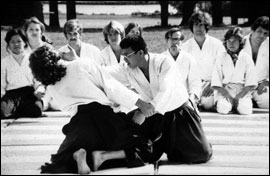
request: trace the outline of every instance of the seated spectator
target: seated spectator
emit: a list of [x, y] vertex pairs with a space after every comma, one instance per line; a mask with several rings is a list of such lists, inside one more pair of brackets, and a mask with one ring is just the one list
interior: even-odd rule
[[202, 110], [210, 111], [215, 109], [214, 100], [214, 96], [213, 91], [211, 88], [211, 79], [214, 66], [218, 54], [222, 52], [224, 48], [221, 41], [218, 39], [209, 35], [208, 32], [210, 28], [211, 23], [210, 22], [210, 16], [207, 12], [198, 11], [193, 13], [189, 20], [189, 25], [190, 29], [193, 34], [193, 37], [187, 40], [183, 45], [182, 49], [192, 55], [195, 59], [198, 64], [199, 68], [199, 74], [201, 78], [202, 82], [201, 95], [199, 104], [199, 108]]
[[42, 114], [42, 109], [43, 107], [41, 99], [45, 92], [44, 88], [39, 82], [35, 81], [33, 76], [29, 67], [29, 53], [26, 52], [27, 44], [27, 39], [19, 29], [13, 29], [8, 31], [6, 35], [5, 40], [7, 44], [7, 50], [9, 55], [1, 60], [1, 119], [11, 118], [28, 117], [40, 117]]
[[74, 49], [76, 53], [79, 58], [86, 59], [84, 58], [92, 60], [99, 64], [100, 64], [100, 55], [101, 53], [99, 49], [95, 46], [88, 43], [86, 43], [81, 40], [83, 31], [82, 24], [76, 19], [71, 19], [66, 22], [63, 29], [64, 35], [67, 41], [67, 44], [63, 46], [58, 49], [59, 52], [65, 54], [69, 53], [70, 49], [68, 48], [70, 47]]
[[45, 29], [45, 27], [43, 23], [38, 20], [38, 18], [34, 17], [32, 17], [28, 19], [27, 18], [23, 26], [23, 29], [28, 41], [28, 46], [27, 50], [30, 54], [35, 50], [40, 47], [45, 45], [53, 47], [52, 46], [52, 41], [51, 41], [44, 35]]
[[121, 41], [125, 36], [125, 33], [123, 25], [116, 21], [110, 21], [108, 25], [107, 25], [103, 28], [103, 32], [104, 38], [107, 44], [108, 44], [101, 52], [101, 65], [106, 66], [116, 65], [123, 61], [123, 56], [121, 56], [121, 49], [119, 45]]
[[251, 93], [257, 85], [257, 81], [255, 71], [255, 67], [251, 57], [243, 51], [244, 43], [242, 31], [241, 27], [235, 27], [227, 31], [224, 37], [224, 45], [226, 49], [226, 52], [221, 53], [216, 62], [213, 72], [212, 78], [211, 85], [214, 90], [214, 100], [215, 98], [217, 112], [223, 114], [227, 114], [233, 110], [240, 114], [248, 115], [252, 113], [252, 99]]
[[251, 33], [246, 36], [245, 35], [246, 43], [246, 44], [243, 50], [251, 56], [254, 62], [257, 76], [258, 80], [258, 86], [253, 94], [253, 99], [255, 103], [255, 107], [266, 109], [269, 109], [269, 17], [263, 16], [261, 17], [260, 17], [255, 21], [251, 27]]
[[201, 79], [199, 73], [199, 69], [195, 60], [192, 55], [182, 50], [181, 51], [182, 43], [183, 39], [184, 41], [184, 36], [180, 28], [171, 28], [170, 30], [165, 33], [165, 37], [167, 44], [168, 48], [163, 54], [176, 61], [180, 71], [182, 79], [183, 79], [183, 83], [187, 89], [188, 90], [189, 98], [193, 103], [196, 108], [199, 101], [201, 89]]
[[130, 23], [128, 23], [125, 29], [125, 32], [126, 36], [129, 35], [138, 35], [142, 36], [142, 29], [139, 25], [139, 24], [132, 22]]

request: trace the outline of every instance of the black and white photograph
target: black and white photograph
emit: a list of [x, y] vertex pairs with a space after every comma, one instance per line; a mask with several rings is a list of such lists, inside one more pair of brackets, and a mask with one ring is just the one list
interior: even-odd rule
[[10, 0], [1, 2], [1, 175], [41, 175], [45, 174], [108, 175], [269, 175], [269, 1], [44, 1]]

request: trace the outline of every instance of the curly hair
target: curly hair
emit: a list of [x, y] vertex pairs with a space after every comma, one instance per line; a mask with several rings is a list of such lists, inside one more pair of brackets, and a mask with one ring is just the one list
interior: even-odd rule
[[45, 86], [52, 85], [61, 80], [66, 74], [66, 67], [58, 62], [61, 58], [56, 52], [52, 50], [52, 48], [45, 45], [39, 48], [31, 54], [29, 59], [30, 61], [30, 67], [35, 78], [39, 81]]

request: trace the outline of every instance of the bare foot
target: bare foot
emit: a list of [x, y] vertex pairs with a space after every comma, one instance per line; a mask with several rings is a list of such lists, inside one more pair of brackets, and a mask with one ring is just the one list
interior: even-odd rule
[[81, 174], [90, 174], [91, 171], [88, 165], [87, 166], [86, 158], [86, 154], [87, 154], [86, 150], [81, 148], [82, 149], [80, 149], [75, 152], [74, 151], [73, 157], [75, 161], [76, 159], [78, 169], [78, 173]]
[[93, 167], [94, 171], [97, 171], [100, 166], [104, 161], [102, 157], [102, 153], [105, 151], [93, 151], [92, 153]]

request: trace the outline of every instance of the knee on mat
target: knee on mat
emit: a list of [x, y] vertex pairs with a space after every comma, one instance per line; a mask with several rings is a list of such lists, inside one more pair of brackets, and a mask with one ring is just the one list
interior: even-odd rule
[[209, 110], [213, 110], [215, 105], [214, 100], [212, 97], [213, 96], [209, 97], [202, 97], [201, 100], [201, 106], [204, 108], [202, 109]]
[[251, 99], [249, 100], [244, 100], [240, 99], [238, 104], [237, 111], [239, 114], [243, 115], [247, 115], [252, 114], [252, 105], [253, 107]]
[[221, 114], [227, 114], [232, 110], [232, 106], [228, 101], [224, 100], [220, 100], [217, 102], [217, 106], [216, 109], [217, 107], [217, 112]]

